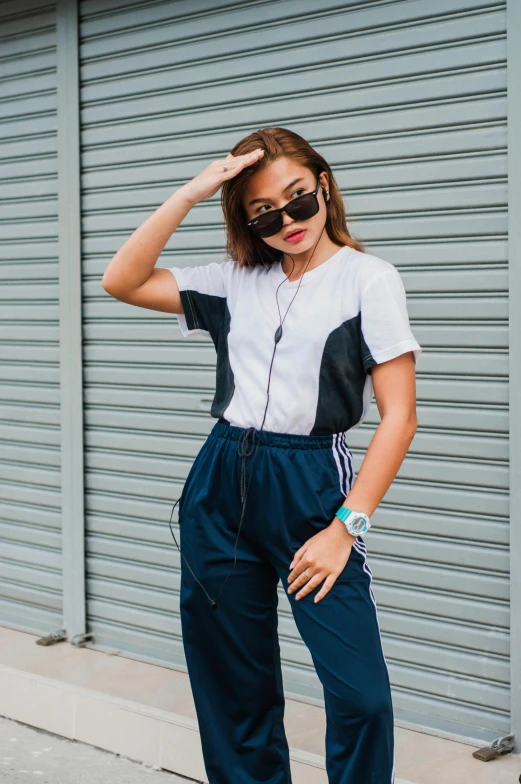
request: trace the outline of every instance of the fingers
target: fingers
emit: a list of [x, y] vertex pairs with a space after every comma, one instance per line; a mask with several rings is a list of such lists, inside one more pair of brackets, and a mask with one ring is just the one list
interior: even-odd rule
[[293, 559], [291, 563], [289, 568], [292, 569], [297, 565], [303, 555], [304, 555], [306, 549], [304, 546], [298, 549], [294, 554]]
[[296, 594], [295, 599], [298, 600], [302, 598], [312, 591], [315, 587], [321, 583], [324, 578], [323, 574], [318, 573], [313, 575], [309, 579], [305, 574], [295, 580], [291, 587], [288, 590], [289, 594], [295, 591], [302, 585], [303, 585], [302, 589]]
[[325, 580], [323, 585], [319, 592], [315, 595], [314, 602], [316, 603], [319, 601], [330, 591], [336, 580], [338, 575], [330, 574]]
[[253, 157], [261, 157], [259, 156], [265, 152], [262, 148], [258, 148], [250, 153], [246, 153], [235, 157], [230, 152], [227, 157], [235, 158], [233, 159], [239, 161], [243, 160], [243, 161], [251, 159]]
[[298, 589], [301, 585], [309, 585], [309, 582], [317, 575], [323, 574], [322, 575], [322, 580], [324, 575], [322, 570], [320, 570], [314, 574], [313, 573], [315, 567], [308, 562], [302, 561], [300, 565], [295, 566], [293, 570], [288, 577], [288, 585], [289, 583], [288, 593], [292, 593]]
[[[260, 148], [249, 153], [237, 156], [233, 156], [230, 152], [224, 161], [228, 163], [232, 162], [234, 165], [228, 169], [228, 171], [224, 174], [228, 175], [223, 179], [230, 179], [241, 171], [244, 167], [252, 164], [258, 160], [263, 156], [264, 152], [265, 151]], [[222, 166], [222, 161], [215, 162], [220, 166]]]
[[312, 568], [310, 565], [306, 566], [302, 564], [301, 570], [288, 577], [288, 594], [292, 594], [300, 588], [294, 599], [299, 600], [308, 594], [318, 586], [323, 580], [324, 583], [321, 589], [314, 598], [315, 603], [321, 600], [330, 590], [337, 578], [338, 574], [321, 571], [309, 576]]

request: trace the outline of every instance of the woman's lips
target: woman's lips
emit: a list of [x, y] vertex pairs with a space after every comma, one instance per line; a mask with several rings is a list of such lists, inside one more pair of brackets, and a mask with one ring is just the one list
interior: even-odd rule
[[292, 243], [300, 241], [304, 235], [306, 230], [301, 230], [292, 234], [288, 237], [286, 239], [287, 242], [292, 242]]

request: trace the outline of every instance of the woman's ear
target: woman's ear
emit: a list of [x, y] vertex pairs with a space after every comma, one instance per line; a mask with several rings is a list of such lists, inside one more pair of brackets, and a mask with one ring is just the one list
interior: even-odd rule
[[327, 174], [325, 177], [321, 177], [321, 185], [324, 198], [326, 202], [329, 201], [329, 192], [328, 187]]

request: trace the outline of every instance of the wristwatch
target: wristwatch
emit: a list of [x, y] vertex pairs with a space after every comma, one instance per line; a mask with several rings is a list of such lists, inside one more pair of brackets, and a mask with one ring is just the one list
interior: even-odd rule
[[369, 518], [365, 513], [358, 511], [353, 511], [343, 505], [336, 511], [336, 516], [344, 523], [347, 530], [351, 535], [358, 536], [366, 532], [371, 526]]

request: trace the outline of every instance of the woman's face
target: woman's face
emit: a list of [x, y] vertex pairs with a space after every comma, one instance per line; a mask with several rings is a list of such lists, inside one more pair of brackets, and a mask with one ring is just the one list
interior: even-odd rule
[[[243, 196], [243, 205], [249, 221], [267, 211], [279, 208], [301, 195], [315, 190], [317, 180], [311, 170], [286, 157], [281, 157], [264, 169], [255, 174], [248, 181]], [[294, 255], [304, 253], [315, 245], [319, 238], [326, 221], [327, 212], [323, 191], [319, 188], [317, 195], [320, 210], [309, 219], [296, 221], [283, 212], [282, 217], [283, 225], [278, 233], [262, 239], [269, 247]], [[327, 173], [323, 171], [320, 175], [321, 186], [329, 189]], [[295, 235], [291, 241], [291, 234]]]

